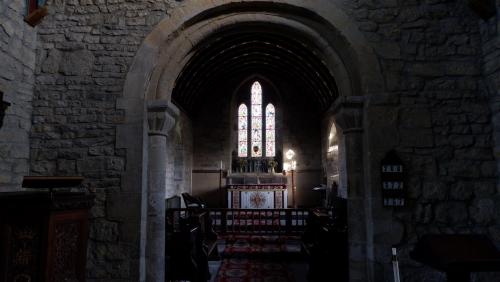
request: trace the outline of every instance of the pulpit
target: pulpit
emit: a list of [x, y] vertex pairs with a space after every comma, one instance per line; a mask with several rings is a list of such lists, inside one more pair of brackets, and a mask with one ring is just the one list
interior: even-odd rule
[[287, 208], [288, 204], [287, 180], [285, 176], [277, 174], [236, 174], [234, 175], [228, 176], [227, 197], [228, 208], [237, 209], [282, 209]]
[[[85, 269], [88, 229], [88, 214], [94, 200], [94, 195], [81, 191], [76, 192], [66, 191], [20, 191], [14, 192], [0, 193], [0, 281], [5, 282], [16, 281], [20, 282], [85, 281]], [[58, 185], [79, 182], [76, 178], [64, 180], [52, 178], [48, 181], [44, 180], [32, 182], [33, 186], [44, 187], [48, 184], [54, 187]]]

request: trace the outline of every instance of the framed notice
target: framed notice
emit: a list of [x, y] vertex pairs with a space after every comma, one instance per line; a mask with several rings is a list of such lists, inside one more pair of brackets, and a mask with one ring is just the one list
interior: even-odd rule
[[381, 163], [381, 179], [383, 206], [388, 207], [402, 207], [406, 205], [406, 187], [404, 179], [405, 172], [405, 168], [401, 160], [394, 151], [390, 151], [386, 156]]

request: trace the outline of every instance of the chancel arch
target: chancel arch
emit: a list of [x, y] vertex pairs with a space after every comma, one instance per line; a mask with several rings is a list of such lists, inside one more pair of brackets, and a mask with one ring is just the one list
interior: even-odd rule
[[[124, 97], [118, 101], [118, 107], [125, 110], [126, 118], [125, 125], [118, 128], [118, 136], [138, 136], [133, 138], [119, 138], [118, 146], [127, 149], [127, 173], [124, 180], [125, 190], [141, 188], [141, 197], [147, 197], [151, 184], [145, 176], [163, 166], [148, 161], [147, 138], [147, 131], [144, 125], [146, 109], [155, 112], [162, 110], [177, 120], [184, 115], [196, 118], [206, 98], [219, 99], [218, 93], [230, 93], [251, 73], [260, 72], [271, 80], [279, 81], [276, 87], [290, 94], [286, 99], [292, 107], [302, 102], [307, 109], [313, 109], [320, 127], [322, 115], [332, 115], [346, 123], [339, 123], [345, 132], [356, 132], [346, 142], [346, 153], [362, 151], [363, 140], [362, 121], [363, 99], [359, 97], [377, 94], [382, 88], [378, 64], [372, 51], [364, 48], [364, 39], [354, 23], [331, 1], [306, 1], [283, 0], [279, 1], [186, 1], [181, 9], [177, 9], [154, 29], [141, 46], [129, 71], [124, 89]], [[360, 233], [349, 234], [351, 248], [354, 253], [351, 257], [351, 271], [360, 277], [370, 277], [372, 270], [370, 263], [371, 259], [370, 232], [366, 225], [371, 213], [367, 210], [361, 218], [352, 218], [352, 230], [364, 230]], [[363, 171], [357, 171], [348, 181], [356, 193], [356, 209], [367, 209], [365, 205], [358, 206], [364, 199], [363, 190], [369, 189], [368, 183], [363, 184]], [[147, 273], [149, 262], [148, 250], [163, 245], [162, 238], [148, 239], [141, 247], [138, 258], [141, 263], [141, 274]], [[226, 166], [231, 158], [231, 140], [222, 141], [221, 154], [226, 155]], [[363, 158], [356, 157], [356, 163], [347, 161], [347, 170], [351, 166], [363, 167]], [[148, 212], [136, 210], [141, 214], [142, 222], [152, 222]], [[139, 224], [144, 235], [155, 231], [146, 224]], [[207, 159], [205, 166], [218, 168], [218, 161]], [[307, 164], [307, 156], [298, 148], [301, 164]], [[299, 147], [300, 140], [296, 141], [292, 138], [287, 146]], [[361, 258], [355, 255], [357, 249], [367, 253], [367, 257]], [[167, 179], [166, 189], [175, 189]], [[223, 113], [229, 123], [230, 112]], [[293, 126], [287, 134], [293, 137]], [[284, 81], [293, 81], [290, 86]], [[322, 141], [318, 138], [319, 150]]]

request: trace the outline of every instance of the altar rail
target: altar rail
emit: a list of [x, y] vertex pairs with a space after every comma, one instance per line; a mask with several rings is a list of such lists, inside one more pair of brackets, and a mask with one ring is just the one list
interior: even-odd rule
[[181, 217], [188, 217], [191, 212], [209, 212], [215, 231], [221, 234], [240, 234], [244, 233], [253, 234], [260, 234], [285, 235], [296, 234], [304, 231], [306, 227], [309, 213], [309, 209], [218, 209], [215, 208], [211, 209], [167, 209], [166, 213], [167, 219], [171, 221], [174, 225], [179, 224]]

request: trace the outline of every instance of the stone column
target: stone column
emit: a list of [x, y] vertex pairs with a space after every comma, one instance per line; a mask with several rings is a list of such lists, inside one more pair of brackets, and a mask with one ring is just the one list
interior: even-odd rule
[[148, 143], [148, 177], [147, 222], [146, 263], [146, 281], [151, 282], [165, 282], [165, 208], [166, 174], [167, 152], [167, 139], [168, 133], [173, 127], [175, 123], [175, 119], [167, 113], [167, 105], [150, 105], [148, 108], [148, 123], [149, 129], [148, 134], [149, 138]]
[[348, 216], [349, 266], [349, 273], [350, 281], [372, 281], [372, 271], [370, 265], [372, 248], [368, 246], [373, 245], [369, 231], [369, 226], [371, 226], [371, 196], [365, 187], [364, 178], [364, 173], [365, 155], [363, 143], [363, 105], [364, 107], [363, 97], [357, 96], [350, 97], [340, 97], [331, 110], [336, 123], [342, 131], [344, 138], [346, 157], [345, 161], [347, 174], [348, 200], [347, 208]]

